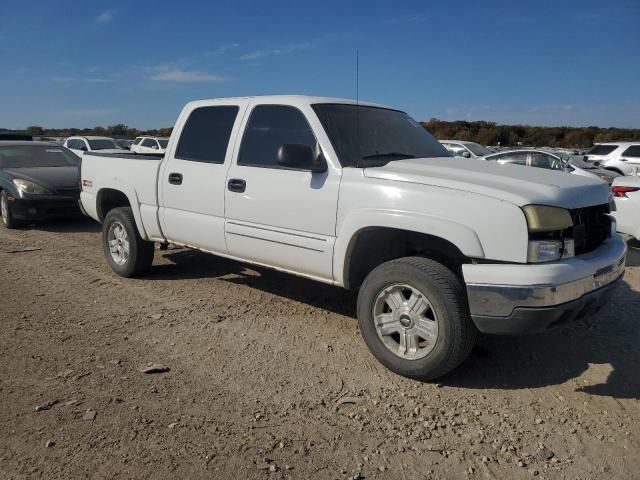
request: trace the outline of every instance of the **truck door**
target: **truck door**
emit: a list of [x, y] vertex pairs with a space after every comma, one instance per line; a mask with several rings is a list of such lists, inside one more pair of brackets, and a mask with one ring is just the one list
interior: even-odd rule
[[226, 237], [230, 255], [328, 281], [332, 280], [332, 257], [335, 238], [336, 214], [341, 170], [328, 165], [327, 171], [319, 173], [284, 167], [277, 163], [277, 151], [284, 144], [300, 144], [309, 146], [318, 153], [323, 150], [307, 119], [312, 117], [319, 124], [310, 107], [307, 117], [300, 109], [292, 106], [272, 104], [256, 105], [246, 116], [243, 137], [238, 142], [233, 162], [227, 174], [226, 197]]
[[165, 237], [172, 242], [200, 248], [217, 253], [227, 254], [224, 227], [225, 180], [233, 149], [233, 144], [247, 101], [240, 100], [214, 104], [209, 103], [201, 106], [194, 104], [191, 112], [184, 112], [175, 128], [180, 132], [180, 136], [167, 151], [165, 160], [159, 174], [159, 191], [160, 204], [159, 217]]

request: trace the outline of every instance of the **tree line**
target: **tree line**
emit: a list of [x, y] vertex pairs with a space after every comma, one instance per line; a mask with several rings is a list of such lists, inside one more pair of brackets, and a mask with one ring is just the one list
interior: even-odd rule
[[[542, 147], [583, 148], [589, 147], [595, 143], [603, 142], [640, 139], [640, 129], [585, 127], [546, 127], [523, 125], [500, 125], [494, 122], [480, 121], [445, 121], [434, 118], [421, 124], [438, 139], [452, 139], [472, 141], [486, 145], [516, 146], [521, 145]], [[93, 135], [132, 138], [142, 135], [159, 136], [165, 137], [171, 135], [172, 127], [142, 130], [122, 124], [110, 126], [79, 129], [75, 128], [44, 128], [40, 126], [29, 126], [22, 132], [35, 136], [66, 137], [76, 135]], [[8, 129], [0, 129], [0, 133]]]
[[480, 121], [443, 121], [435, 118], [421, 124], [439, 139], [451, 139], [471, 141], [486, 145], [516, 146], [521, 145], [538, 147], [583, 148], [589, 147], [596, 143], [626, 140], [640, 140], [640, 129], [585, 127], [547, 127], [523, 125], [500, 125], [494, 122]]

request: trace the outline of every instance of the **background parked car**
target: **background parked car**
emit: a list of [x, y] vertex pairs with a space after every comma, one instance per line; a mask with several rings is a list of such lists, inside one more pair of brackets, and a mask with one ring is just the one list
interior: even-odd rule
[[122, 153], [123, 148], [118, 145], [115, 140], [109, 137], [93, 136], [74, 136], [66, 139], [63, 145], [69, 149], [78, 156], [82, 156], [85, 151], [100, 151], [104, 153]]
[[611, 188], [614, 194], [616, 209], [612, 214], [616, 219], [618, 232], [631, 235], [640, 241], [640, 179], [632, 176], [622, 176], [615, 179]]
[[600, 143], [593, 146], [584, 156], [584, 160], [592, 163], [599, 162], [603, 168], [619, 172], [624, 175], [640, 175], [640, 141], [634, 141], [632, 142], [620, 142]]
[[40, 220], [46, 217], [75, 215], [80, 213], [78, 202], [80, 194], [79, 181], [79, 172], [80, 158], [66, 148], [54, 143], [29, 141], [1, 141], [0, 146], [0, 212], [2, 216], [2, 225], [8, 228], [14, 228], [24, 221]]
[[131, 151], [137, 153], [143, 154], [158, 153], [164, 154], [168, 143], [169, 138], [161, 137], [149, 137], [144, 136], [140, 137], [137, 137], [131, 147]]
[[562, 171], [578, 175], [589, 177], [597, 177], [611, 184], [616, 177], [621, 175], [613, 171], [603, 169], [593, 164], [588, 163], [562, 153], [545, 150], [539, 150], [527, 149], [525, 150], [514, 150], [502, 152], [485, 156], [484, 159], [490, 161], [496, 161], [502, 164], [513, 164]]
[[115, 139], [115, 141], [118, 145], [120, 147], [125, 150], [130, 150], [131, 147], [134, 141], [133, 139]]
[[440, 142], [454, 157], [475, 158], [482, 157], [493, 152], [483, 145], [474, 142], [453, 140], [440, 140]]

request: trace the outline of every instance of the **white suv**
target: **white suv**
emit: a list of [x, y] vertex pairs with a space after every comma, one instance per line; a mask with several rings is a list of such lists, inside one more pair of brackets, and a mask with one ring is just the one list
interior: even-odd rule
[[136, 138], [130, 148], [131, 151], [139, 154], [160, 153], [164, 154], [168, 143], [169, 138], [159, 137], [151, 137], [141, 136]]
[[640, 141], [632, 142], [613, 142], [596, 144], [584, 155], [584, 160], [592, 163], [599, 162], [603, 168], [619, 172], [624, 175], [640, 175]]
[[111, 137], [91, 136], [73, 136], [66, 139], [63, 145], [73, 151], [76, 155], [81, 156], [86, 152], [91, 151], [101, 151], [101, 153], [122, 153], [123, 149]]

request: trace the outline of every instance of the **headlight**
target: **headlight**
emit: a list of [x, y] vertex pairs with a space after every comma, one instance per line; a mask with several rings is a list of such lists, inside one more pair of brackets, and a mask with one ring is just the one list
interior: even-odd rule
[[20, 190], [25, 193], [30, 194], [47, 194], [50, 192], [43, 187], [35, 183], [26, 180], [18, 179], [14, 179], [13, 184]]
[[563, 230], [573, 226], [573, 221], [568, 210], [562, 208], [539, 205], [525, 205], [522, 209], [526, 218], [528, 229], [530, 233], [546, 232]]
[[573, 239], [565, 239], [563, 240], [533, 240], [529, 241], [527, 255], [527, 262], [531, 263], [535, 263], [555, 261], [564, 258], [575, 257], [575, 249]]

